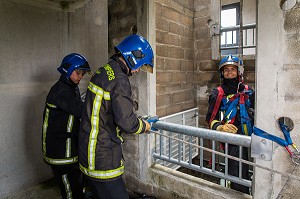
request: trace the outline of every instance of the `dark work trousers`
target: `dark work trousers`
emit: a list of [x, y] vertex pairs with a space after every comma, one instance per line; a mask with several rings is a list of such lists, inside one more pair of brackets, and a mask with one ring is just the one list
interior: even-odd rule
[[79, 168], [78, 164], [72, 164], [68, 165], [51, 165], [52, 171], [54, 175], [57, 184], [59, 185], [61, 193], [63, 199], [82, 199], [83, 197], [83, 190], [82, 175], [83, 175], [79, 169]]
[[[239, 177], [239, 162], [231, 159], [228, 159], [228, 172], [229, 174], [234, 176]], [[249, 194], [249, 187], [244, 186], [233, 182], [231, 182], [231, 188], [235, 190], [239, 191], [243, 193]], [[228, 153], [230, 155], [235, 157], [239, 157], [239, 146], [229, 144]], [[242, 164], [242, 178], [248, 180], [249, 178], [248, 172], [249, 170], [249, 165], [245, 164]], [[242, 159], [247, 160], [248, 160], [248, 149], [244, 147], [243, 146], [242, 155]]]
[[129, 196], [125, 186], [124, 182], [122, 178], [119, 178], [115, 180], [111, 181], [107, 181], [101, 182], [95, 179], [89, 178], [87, 178], [88, 184], [92, 191], [93, 195], [93, 199], [129, 199]]

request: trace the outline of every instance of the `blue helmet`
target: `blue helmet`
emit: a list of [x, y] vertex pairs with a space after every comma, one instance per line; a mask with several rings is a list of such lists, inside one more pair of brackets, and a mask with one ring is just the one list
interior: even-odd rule
[[63, 58], [61, 65], [57, 69], [64, 77], [69, 78], [74, 70], [77, 69], [81, 70], [90, 71], [91, 70], [87, 61], [85, 57], [79, 54], [75, 53], [71, 53]]
[[154, 56], [153, 51], [150, 45], [146, 39], [136, 34], [132, 34], [124, 39], [121, 43], [116, 46], [115, 47], [115, 51], [121, 53], [127, 64], [130, 69], [135, 70], [143, 66], [147, 66], [147, 70], [152, 73], [153, 73], [153, 66], [154, 68], [153, 60]]
[[225, 57], [222, 59], [221, 60], [218, 66], [218, 70], [221, 74], [222, 79], [223, 77], [223, 73], [222, 75], [223, 67], [227, 65], [232, 65], [237, 66], [238, 72], [239, 75], [242, 76], [244, 71], [243, 63], [242, 60], [241, 61], [238, 57], [232, 56], [230, 53], [229, 55]]

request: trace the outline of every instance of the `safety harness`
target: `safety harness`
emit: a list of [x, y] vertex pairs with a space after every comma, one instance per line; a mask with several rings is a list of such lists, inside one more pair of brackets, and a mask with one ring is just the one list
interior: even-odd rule
[[225, 112], [224, 116], [221, 122], [223, 124], [230, 123], [230, 124], [234, 123], [238, 109], [239, 105], [241, 122], [242, 131], [244, 135], [251, 135], [252, 133], [252, 129], [251, 120], [246, 109], [246, 106], [250, 108], [250, 104], [249, 95], [253, 93], [249, 89], [248, 85], [245, 85], [245, 90], [242, 92], [237, 93], [230, 98], [229, 99], [225, 96], [224, 95], [224, 91], [221, 86], [217, 87], [218, 91], [218, 95], [215, 104], [209, 123], [210, 124], [214, 119], [219, 109], [219, 107], [221, 111]]

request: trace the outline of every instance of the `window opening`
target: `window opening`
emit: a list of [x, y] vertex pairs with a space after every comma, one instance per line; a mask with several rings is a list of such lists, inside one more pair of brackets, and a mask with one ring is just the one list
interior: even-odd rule
[[[221, 16], [221, 27], [224, 28], [228, 28], [237, 26], [241, 23], [239, 21], [240, 11], [240, 3], [233, 3], [235, 4], [231, 4], [223, 6], [222, 5]], [[222, 33], [221, 36], [221, 47], [229, 48], [221, 51], [221, 55], [233, 54], [237, 54], [238, 49], [233, 49], [229, 47], [233, 47], [238, 46], [239, 32], [240, 31], [234, 30], [230, 30], [232, 31], [227, 31]]]

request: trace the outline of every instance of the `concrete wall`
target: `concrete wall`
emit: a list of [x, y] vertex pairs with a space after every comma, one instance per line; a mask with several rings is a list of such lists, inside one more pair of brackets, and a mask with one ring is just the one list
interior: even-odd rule
[[[256, 98], [257, 102], [256, 109], [256, 125], [261, 128], [270, 133], [282, 137], [282, 133], [275, 127], [275, 121], [278, 117], [283, 116], [289, 117], [294, 120], [295, 127], [291, 134], [295, 143], [299, 145], [299, 140], [300, 117], [299, 113], [300, 107], [299, 101], [300, 51], [299, 27], [300, 15], [300, 9], [299, 5], [288, 11], [282, 11], [279, 6], [279, 1], [267, 0], [258, 0], [258, 27], [256, 75], [257, 87]], [[255, 183], [254, 198], [295, 198], [299, 197], [300, 191], [299, 181], [289, 179], [278, 174], [276, 174], [260, 169], [255, 169], [255, 176], [254, 181]], [[277, 170], [299, 176], [300, 172], [297, 166], [292, 163], [288, 153], [284, 148], [274, 143], [273, 152], [273, 160], [269, 161], [257, 160], [256, 163]]]
[[[94, 0], [83, 8], [79, 9], [72, 13], [64, 13], [41, 8], [37, 8], [29, 5], [5, 1], [0, 1], [0, 22], [1, 26], [0, 33], [0, 67], [2, 71], [0, 75], [0, 149], [0, 197], [4, 196], [12, 192], [17, 192], [51, 177], [50, 167], [43, 162], [41, 144], [42, 115], [44, 106], [45, 98], [50, 88], [59, 77], [59, 73], [56, 70], [64, 56], [71, 52], [76, 52], [81, 53], [86, 56], [93, 70], [107, 61], [107, 5], [105, 0]], [[82, 90], [85, 90], [86, 86], [82, 85]], [[85, 80], [90, 79], [86, 76]]]
[[[250, 195], [244, 194], [231, 189], [226, 188], [221, 186], [214, 183], [209, 182], [200, 178], [195, 177], [164, 167], [159, 165], [155, 165], [148, 170], [150, 170], [151, 182], [153, 186], [152, 191], [157, 198], [162, 199], [192, 199], [190, 198], [199, 199], [205, 198], [214, 199], [248, 199], [252, 198]], [[145, 189], [146, 193], [150, 190], [149, 189]]]
[[194, 83], [194, 24], [193, 19], [194, 15], [193, 8], [193, 1], [189, 0], [178, 1], [172, 0], [170, 1], [155, 1], [156, 5], [156, 56], [157, 94], [156, 107], [157, 105], [157, 113], [160, 117], [196, 107]]

